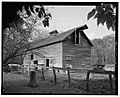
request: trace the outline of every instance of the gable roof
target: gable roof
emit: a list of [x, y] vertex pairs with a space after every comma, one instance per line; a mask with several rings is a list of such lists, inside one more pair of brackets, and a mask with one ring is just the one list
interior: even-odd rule
[[[53, 37], [50, 37], [38, 40], [33, 43], [32, 44], [32, 49], [38, 48], [41, 47], [52, 44], [57, 43], [62, 41], [67, 37], [73, 33], [76, 29], [83, 30], [88, 28], [87, 25], [85, 25], [75, 28], [72, 29], [65, 32], [59, 34]], [[83, 34], [87, 40], [90, 45], [93, 46], [91, 42], [88, 38], [83, 31], [80, 33], [84, 33]]]

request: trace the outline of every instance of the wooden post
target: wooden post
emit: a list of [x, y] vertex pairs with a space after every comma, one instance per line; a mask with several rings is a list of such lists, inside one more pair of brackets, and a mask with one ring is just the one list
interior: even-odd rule
[[88, 70], [86, 80], [86, 89], [89, 93], [89, 78], [90, 72]]
[[44, 68], [42, 66], [42, 79], [45, 80], [44, 72]]
[[67, 70], [68, 74], [68, 84], [70, 88], [70, 74], [69, 70]]
[[110, 86], [111, 91], [110, 89], [112, 95], [113, 92], [113, 88], [112, 83], [112, 74], [109, 74]]
[[12, 70], [11, 66], [9, 66], [10, 68], [11, 73], [12, 75]]
[[54, 83], [57, 84], [57, 82], [55, 70], [53, 66], [53, 71], [54, 79]]

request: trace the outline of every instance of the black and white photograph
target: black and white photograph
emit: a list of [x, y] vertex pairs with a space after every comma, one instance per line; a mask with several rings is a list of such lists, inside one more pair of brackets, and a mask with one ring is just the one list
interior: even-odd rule
[[14, 2], [2, 1], [1, 4], [2, 5], [1, 10], [1, 45], [1, 95], [58, 95], [118, 95], [118, 11], [118, 2], [38, 2], [18, 1]]

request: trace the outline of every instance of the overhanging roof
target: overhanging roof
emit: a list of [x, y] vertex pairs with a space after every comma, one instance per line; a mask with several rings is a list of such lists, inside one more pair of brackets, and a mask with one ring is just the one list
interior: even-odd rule
[[59, 34], [53, 37], [50, 37], [38, 40], [33, 43], [32, 44], [32, 48], [30, 49], [33, 49], [41, 47], [52, 44], [60, 42], [64, 40], [65, 40], [65, 38], [72, 34], [76, 29], [82, 30], [82, 32], [81, 32], [85, 37], [90, 45], [93, 46], [91, 42], [88, 38], [83, 31], [84, 30], [88, 28], [87, 25], [85, 25], [75, 28], [72, 29], [65, 32]]

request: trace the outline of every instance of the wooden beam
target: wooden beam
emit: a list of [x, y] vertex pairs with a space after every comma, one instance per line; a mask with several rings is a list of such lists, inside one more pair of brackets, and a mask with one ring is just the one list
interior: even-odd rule
[[67, 68], [55, 67], [50, 67], [48, 68], [53, 68], [59, 70], [67, 70], [79, 72], [84, 71], [86, 71], [87, 73], [88, 69], [86, 68], [82, 69], [84, 68], [78, 69]]

